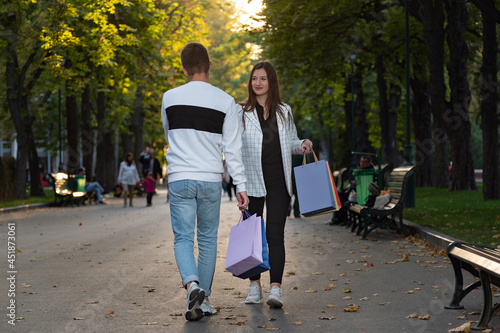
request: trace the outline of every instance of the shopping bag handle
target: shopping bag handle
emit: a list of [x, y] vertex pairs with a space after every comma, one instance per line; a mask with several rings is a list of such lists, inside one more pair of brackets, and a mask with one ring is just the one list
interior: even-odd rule
[[[307, 163], [306, 158], [307, 154], [304, 154], [303, 157], [303, 165], [306, 165]], [[314, 156], [315, 162], [318, 162], [318, 159], [314, 151], [312, 149], [312, 153]]]
[[244, 218], [245, 219], [246, 219], [250, 217], [250, 215], [248, 211], [246, 210], [244, 210], [241, 215], [239, 220], [238, 224], [242, 222]]

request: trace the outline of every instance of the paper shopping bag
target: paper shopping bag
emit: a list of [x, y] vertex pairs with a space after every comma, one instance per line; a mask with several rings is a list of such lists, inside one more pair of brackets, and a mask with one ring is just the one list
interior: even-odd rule
[[314, 163], [305, 164], [305, 156], [303, 165], [294, 168], [296, 181], [297, 193], [301, 214], [307, 217], [331, 212], [339, 210], [341, 206], [338, 194], [328, 162], [323, 160], [318, 161], [316, 155], [314, 155], [315, 159]]
[[[267, 240], [266, 236], [264, 220], [265, 219], [261, 218], [261, 242], [262, 256], [263, 262], [259, 265], [237, 276], [238, 278], [246, 279], [266, 271], [270, 269], [268, 250]], [[259, 237], [255, 237], [255, 241], [256, 239]], [[254, 245], [257, 246], [257, 244]]]
[[231, 228], [227, 253], [225, 268], [234, 275], [237, 276], [263, 263], [262, 252], [262, 245], [261, 218], [254, 214]]

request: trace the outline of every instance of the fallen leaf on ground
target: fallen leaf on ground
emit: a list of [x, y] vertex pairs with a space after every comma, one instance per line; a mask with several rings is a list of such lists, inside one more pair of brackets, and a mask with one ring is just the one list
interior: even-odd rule
[[112, 310], [108, 310], [108, 311], [105, 316], [106, 317], [108, 318], [113, 317], [115, 316], [115, 312]]
[[351, 289], [347, 288], [344, 288], [343, 292], [346, 293], [351, 293]]
[[370, 299], [368, 297], [364, 297], [359, 300], [364, 301], [366, 301]]
[[336, 317], [332, 317], [334, 316], [330, 317], [319, 317], [320, 320], [332, 320], [336, 319]]
[[359, 311], [360, 306], [356, 304], [352, 304], [348, 305], [348, 307], [344, 308], [343, 311], [346, 312], [355, 312]]
[[80, 317], [74, 317], [74, 320], [84, 320], [84, 318]]
[[346, 296], [341, 299], [345, 300], [350, 300], [353, 298], [350, 296]]
[[318, 272], [313, 272], [312, 275], [321, 275], [324, 273], [320, 271]]
[[405, 293], [407, 294], [413, 294], [414, 291], [412, 290], [410, 290]]
[[181, 313], [175, 313], [171, 314], [168, 315], [172, 316], [183, 316], [183, 314]]
[[307, 293], [313, 293], [317, 292], [317, 290], [313, 290], [311, 287], [310, 289], [305, 291]]
[[466, 320], [467, 318], [467, 316], [465, 315], [461, 316], [458, 316], [457, 319], [462, 320]]
[[448, 330], [448, 333], [470, 333], [470, 331], [471, 321], [453, 329]]
[[424, 316], [419, 316], [418, 319], [423, 320], [428, 320], [432, 317], [428, 314]]
[[286, 273], [290, 275], [295, 275], [296, 273], [296, 271], [290, 271]]
[[221, 317], [221, 319], [230, 320], [236, 319], [236, 316], [234, 315], [231, 315], [227, 316]]
[[239, 321], [237, 322], [231, 322], [228, 324], [233, 325], [238, 325], [240, 326], [246, 323], [243, 321]]
[[405, 318], [417, 318], [420, 316], [417, 314], [410, 314], [410, 315]]
[[328, 304], [327, 306], [326, 304], [326, 307], [333, 308], [336, 306], [332, 304]]
[[276, 318], [269, 318], [269, 321], [276, 321]]
[[302, 325], [302, 322], [301, 321], [297, 321], [292, 324], [296, 325]]

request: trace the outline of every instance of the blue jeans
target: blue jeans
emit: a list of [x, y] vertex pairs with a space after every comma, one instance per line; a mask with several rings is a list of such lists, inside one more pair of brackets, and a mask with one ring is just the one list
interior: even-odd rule
[[[200, 287], [206, 291], [206, 296], [210, 296], [217, 255], [217, 239], [220, 213], [221, 191], [222, 186], [221, 182], [208, 182], [192, 180], [180, 180], [169, 184], [170, 211], [172, 227], [174, 234], [174, 251], [177, 264], [184, 286], [191, 281], [198, 281]], [[195, 229], [196, 228], [199, 253], [197, 264], [193, 253]]]
[[86, 183], [85, 186], [85, 191], [88, 192], [94, 192], [96, 193], [96, 197], [99, 203], [100, 201], [101, 203], [102, 199], [101, 195], [103, 191], [104, 193], [104, 188], [97, 182], [94, 182], [90, 183]]

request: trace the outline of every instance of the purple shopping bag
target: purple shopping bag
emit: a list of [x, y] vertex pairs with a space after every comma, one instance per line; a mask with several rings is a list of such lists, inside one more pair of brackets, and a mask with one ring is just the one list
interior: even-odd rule
[[[262, 239], [261, 243], [262, 249], [262, 254], [263, 262], [259, 265], [239, 275], [236, 276], [243, 279], [245, 279], [250, 278], [256, 275], [266, 271], [270, 269], [268, 250], [267, 240], [266, 235], [264, 223], [264, 219], [262, 217], [261, 219], [261, 231]], [[256, 243], [255, 246], [257, 246]]]
[[225, 269], [237, 276], [263, 263], [262, 250], [261, 218], [254, 214], [231, 228], [225, 266]]

